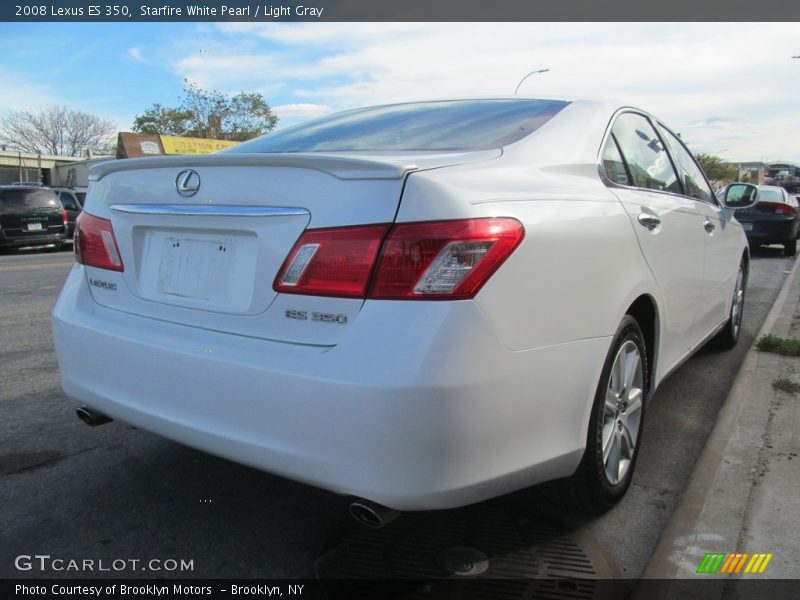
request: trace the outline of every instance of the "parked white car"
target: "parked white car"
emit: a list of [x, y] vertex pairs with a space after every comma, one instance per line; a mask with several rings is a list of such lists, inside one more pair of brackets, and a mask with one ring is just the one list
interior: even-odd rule
[[95, 165], [75, 244], [78, 260], [53, 311], [53, 330], [64, 390], [91, 425], [111, 417], [220, 456], [359, 499], [352, 508], [362, 520], [378, 526], [397, 510], [439, 509], [468, 504], [560, 477], [569, 496], [589, 510], [605, 510], [621, 498], [630, 483], [640, 445], [645, 404], [661, 381], [711, 337], [731, 347], [739, 335], [749, 259], [747, 240], [731, 208], [753, 205], [757, 194], [753, 186], [734, 184], [721, 203], [683, 143], [655, 118], [643, 111], [590, 102], [514, 98], [409, 103], [347, 111], [276, 132], [214, 155], [127, 159]]

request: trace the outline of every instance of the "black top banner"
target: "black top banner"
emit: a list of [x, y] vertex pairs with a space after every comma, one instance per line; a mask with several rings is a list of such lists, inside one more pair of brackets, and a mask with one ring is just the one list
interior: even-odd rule
[[262, 0], [221, 0], [210, 2], [195, 2], [170, 0], [134, 1], [67, 0], [56, 2], [36, 2], [22, 0], [0, 6], [0, 20], [8, 22], [166, 22], [170, 21], [191, 22], [216, 21], [255, 22], [283, 21], [288, 22], [411, 22], [418, 21], [441, 22], [568, 22], [572, 21], [619, 22], [724, 22], [775, 22], [800, 20], [800, 2], [786, 0], [702, 0], [673, 0], [658, 2], [645, 2], [638, 0], [496, 0], [401, 0], [394, 2], [375, 0], [309, 0], [302, 2], [273, 2]]

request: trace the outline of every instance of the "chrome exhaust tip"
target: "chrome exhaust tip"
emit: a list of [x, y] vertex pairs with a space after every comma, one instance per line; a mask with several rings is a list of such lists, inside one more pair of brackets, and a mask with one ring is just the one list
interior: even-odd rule
[[95, 427], [112, 421], [111, 418], [104, 414], [85, 406], [76, 409], [77, 416], [85, 423], [90, 426]]
[[349, 506], [350, 515], [360, 524], [369, 528], [375, 529], [379, 529], [383, 527], [400, 516], [401, 512], [367, 500], [358, 499], [352, 502]]

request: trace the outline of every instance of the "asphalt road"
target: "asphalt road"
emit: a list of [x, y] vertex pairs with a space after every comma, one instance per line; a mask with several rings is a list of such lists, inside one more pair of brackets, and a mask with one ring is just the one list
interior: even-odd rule
[[[0, 256], [0, 467], [0, 577], [42, 577], [42, 572], [15, 570], [15, 557], [26, 554], [43, 554], [70, 559], [182, 559], [193, 560], [193, 571], [168, 573], [184, 577], [228, 577], [295, 578], [312, 576], [321, 546], [334, 542], [349, 522], [344, 498], [210, 456], [117, 422], [91, 429], [79, 421], [61, 391], [51, 337], [49, 314], [72, 263], [71, 253], [48, 254], [28, 252]], [[742, 337], [736, 349], [726, 352], [703, 350], [665, 381], [648, 409], [641, 455], [633, 485], [621, 504], [605, 516], [589, 518], [552, 505], [539, 489], [516, 495], [509, 501], [529, 506], [539, 519], [596, 542], [595, 546], [627, 580], [640, 575], [702, 448], [745, 353], [772, 304], [793, 259], [781, 257], [779, 249], [765, 248], [753, 254]], [[167, 572], [144, 572], [126, 566], [122, 571], [86, 573], [48, 571], [43, 576], [167, 576]], [[482, 507], [473, 512], [480, 520]]]

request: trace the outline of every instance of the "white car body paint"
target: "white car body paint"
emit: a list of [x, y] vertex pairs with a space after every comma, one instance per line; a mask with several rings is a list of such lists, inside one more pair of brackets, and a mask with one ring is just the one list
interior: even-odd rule
[[[603, 365], [618, 324], [637, 297], [651, 297], [656, 309], [653, 391], [660, 381], [727, 321], [739, 261], [747, 251], [746, 237], [728, 210], [682, 196], [609, 185], [599, 173], [598, 156], [617, 106], [576, 100], [534, 133], [500, 149], [452, 153], [236, 155], [130, 159], [95, 166], [85, 211], [111, 221], [126, 270], [118, 272], [78, 264], [72, 269], [53, 313], [53, 331], [64, 391], [73, 401], [184, 444], [261, 469], [340, 493], [363, 497], [400, 510], [439, 509], [469, 504], [574, 472], [584, 452], [590, 412]], [[272, 281], [299, 235], [307, 228], [473, 218], [510, 216], [523, 224], [526, 237], [472, 299], [455, 301], [354, 299], [276, 293]], [[164, 293], [163, 255], [176, 239], [207, 249], [217, 242], [234, 256], [217, 269], [219, 288], [177, 278]], [[141, 214], [128, 209], [161, 206], [275, 208], [278, 214], [263, 216]], [[174, 186], [177, 173], [193, 167], [203, 180], [197, 196], [181, 199]], [[344, 315], [346, 322], [326, 323], [286, 318], [287, 311]], [[635, 222], [643, 206], [659, 215], [663, 225], [655, 234]], [[718, 224], [712, 236], [702, 229], [706, 217]], [[89, 279], [117, 285], [89, 285]]]

